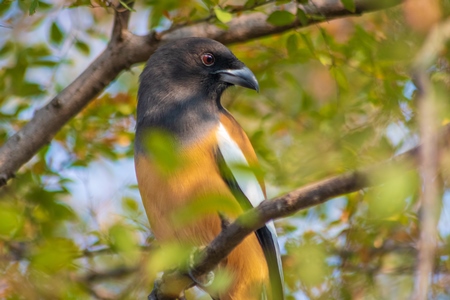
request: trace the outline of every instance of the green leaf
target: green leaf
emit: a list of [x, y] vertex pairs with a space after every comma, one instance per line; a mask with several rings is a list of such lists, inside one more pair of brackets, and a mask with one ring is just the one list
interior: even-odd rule
[[40, 9], [40, 11], [46, 10], [50, 10], [48, 9], [52, 8], [52, 5], [48, 3], [41, 1], [40, 0], [38, 5]]
[[309, 19], [305, 12], [301, 9], [298, 9], [297, 12], [297, 17], [300, 22], [303, 26], [305, 26], [309, 23]]
[[122, 199], [122, 208], [126, 211], [133, 213], [135, 213], [139, 211], [139, 206], [135, 200], [131, 198], [127, 197], [126, 197]]
[[215, 271], [214, 276], [214, 280], [210, 286], [208, 286], [208, 291], [212, 291], [210, 292], [214, 294], [219, 294], [225, 291], [229, 288], [233, 281], [234, 275], [229, 271], [225, 269], [223, 269]]
[[59, 45], [63, 41], [63, 37], [64, 37], [63, 33], [59, 27], [56, 22], [53, 22], [50, 29], [50, 42], [55, 45]]
[[36, 10], [39, 5], [39, 0], [32, 0], [32, 1], [29, 8], [29, 14], [32, 15], [36, 12]]
[[8, 11], [11, 6], [11, 3], [12, 5], [13, 1], [3, 1], [0, 6], [0, 16], [1, 16], [6, 12]]
[[72, 7], [85, 6], [92, 5], [90, 1], [91, 0], [74, 0], [76, 1], [72, 1], [71, 5], [68, 7]]
[[355, 13], [355, 5], [354, 0], [341, 0], [341, 1], [345, 8], [351, 12]]
[[274, 3], [277, 5], [280, 5], [285, 4], [291, 2], [291, 0], [278, 0]]
[[134, 12], [136, 11], [128, 5], [125, 1], [121, 0], [119, 0], [120, 4], [128, 10]]
[[245, 8], [249, 8], [254, 6], [256, 2], [256, 0], [248, 0], [244, 5]]
[[216, 14], [217, 19], [223, 23], [226, 23], [232, 20], [233, 19], [233, 15], [230, 13], [226, 11], [221, 9], [222, 8], [216, 7], [218, 8], [214, 8], [215, 16]]
[[282, 26], [290, 24], [295, 21], [295, 15], [291, 14], [290, 12], [284, 11], [275, 11], [268, 17], [267, 22], [268, 22], [276, 26]]
[[133, 233], [136, 231], [125, 225], [119, 224], [114, 224], [109, 230], [109, 239], [112, 250], [113, 249], [125, 258], [134, 259], [137, 257], [138, 249], [138, 245], [136, 237]]
[[207, 195], [201, 196], [192, 201], [187, 205], [183, 206], [178, 209], [176, 209], [172, 215], [172, 218], [175, 222], [175, 227], [183, 227], [204, 217], [209, 216], [215, 215], [219, 212], [225, 215], [225, 216], [229, 215], [234, 216], [240, 213], [241, 209], [240, 207], [234, 198], [228, 196], [217, 194], [211, 194]]
[[208, 8], [210, 9], [211, 8], [217, 5], [219, 1], [217, 0], [202, 0], [203, 4]]
[[171, 134], [166, 132], [161, 131], [153, 130], [145, 137], [145, 148], [158, 169], [162, 174], [167, 174], [181, 167], [183, 162], [182, 162], [178, 153], [177, 152], [177, 144], [175, 140]]
[[38, 66], [49, 67], [53, 67], [59, 64], [59, 62], [46, 59], [41, 59], [43, 60], [38, 60], [34, 62], [33, 61], [33, 66]]
[[17, 96], [26, 97], [39, 95], [43, 93], [44, 92], [41, 88], [41, 86], [35, 83], [25, 82], [23, 82], [23, 83], [17, 86], [15, 90]]
[[288, 53], [289, 56], [292, 57], [297, 53], [298, 47], [298, 38], [296, 33], [292, 33], [288, 38], [286, 44], [286, 46]]
[[54, 238], [46, 240], [45, 244], [36, 249], [30, 260], [33, 267], [41, 270], [48, 273], [53, 273], [59, 270], [70, 267], [72, 264], [73, 260], [80, 256], [80, 251], [78, 247], [73, 240], [62, 238]]
[[87, 43], [83, 42], [84, 41], [77, 40], [75, 43], [75, 48], [81, 52], [81, 53], [85, 55], [89, 55], [90, 53], [90, 48]]
[[10, 237], [14, 236], [17, 231], [20, 230], [24, 222], [22, 213], [16, 209], [12, 207], [6, 206], [1, 206], [0, 209], [0, 237]]
[[11, 41], [7, 41], [0, 50], [0, 57], [4, 56], [8, 54], [12, 51], [14, 46], [12, 42]]
[[305, 34], [300, 34], [300, 36], [305, 44], [312, 54], [314, 54], [314, 46], [310, 38]]
[[348, 80], [347, 80], [346, 76], [342, 70], [338, 68], [332, 68], [331, 72], [333, 76], [337, 82], [339, 86], [340, 87], [345, 90], [348, 90], [349, 88]]

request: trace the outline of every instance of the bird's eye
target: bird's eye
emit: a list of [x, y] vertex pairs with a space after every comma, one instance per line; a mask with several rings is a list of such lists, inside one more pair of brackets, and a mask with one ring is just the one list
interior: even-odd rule
[[213, 65], [215, 61], [215, 60], [214, 56], [210, 53], [206, 53], [201, 56], [202, 63], [206, 66], [208, 66], [208, 67]]

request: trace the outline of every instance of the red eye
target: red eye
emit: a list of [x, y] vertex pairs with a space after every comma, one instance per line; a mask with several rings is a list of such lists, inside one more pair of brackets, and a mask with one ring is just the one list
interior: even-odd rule
[[201, 56], [202, 63], [206, 66], [212, 66], [214, 64], [215, 60], [214, 56], [210, 53], [206, 53]]

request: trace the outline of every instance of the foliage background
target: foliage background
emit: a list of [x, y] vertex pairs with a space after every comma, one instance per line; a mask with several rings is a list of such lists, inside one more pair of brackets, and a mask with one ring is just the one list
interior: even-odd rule
[[[333, 174], [338, 174], [385, 160], [418, 144], [414, 87], [409, 74], [411, 63], [432, 25], [448, 16], [450, 5], [445, 1], [423, 6], [420, 1], [408, 1], [403, 5], [393, 9], [332, 21], [230, 46], [231, 50], [254, 72], [260, 83], [261, 94], [239, 88], [231, 88], [222, 101], [246, 130], [261, 161], [271, 197]], [[150, 292], [156, 274], [171, 265], [179, 250], [161, 252], [153, 239], [140, 203], [132, 161], [137, 87], [142, 65], [138, 65], [125, 72], [92, 103], [64, 127], [0, 192], [0, 299], [142, 299]], [[347, 195], [276, 222], [283, 247], [286, 282], [290, 299], [407, 299], [413, 289], [417, 250], [420, 187], [417, 174], [399, 169], [379, 176], [390, 178], [383, 186]], [[104, 2], [70, 1], [4, 1], [0, 5], [0, 146], [32, 117], [33, 113], [80, 74], [108, 43], [113, 15]], [[132, 14], [130, 31], [143, 35], [151, 29], [164, 30], [172, 25], [216, 15], [211, 21], [221, 26], [236, 15], [227, 13], [227, 4], [242, 5], [245, 1], [146, 1], [137, 1]], [[450, 213], [450, 194], [445, 188], [442, 194], [442, 208], [438, 226], [440, 237], [430, 298], [443, 299], [450, 297], [449, 257]], [[446, 124], [450, 121], [449, 84], [449, 52], [448, 47], [430, 71], [438, 101], [439, 123]], [[292, 16], [283, 11], [284, 1], [268, 1], [279, 8], [276, 14], [268, 14], [272, 23], [281, 25]], [[442, 185], [446, 186], [448, 171], [444, 160], [442, 167]], [[267, 5], [256, 9], [265, 12]]]

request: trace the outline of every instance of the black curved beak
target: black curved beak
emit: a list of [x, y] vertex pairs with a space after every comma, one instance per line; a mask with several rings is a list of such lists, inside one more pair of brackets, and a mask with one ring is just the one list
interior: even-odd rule
[[239, 69], [234, 69], [220, 70], [213, 73], [220, 75], [220, 80], [231, 84], [237, 85], [255, 90], [259, 93], [259, 85], [257, 80], [255, 76], [250, 69], [244, 66], [243, 68]]

